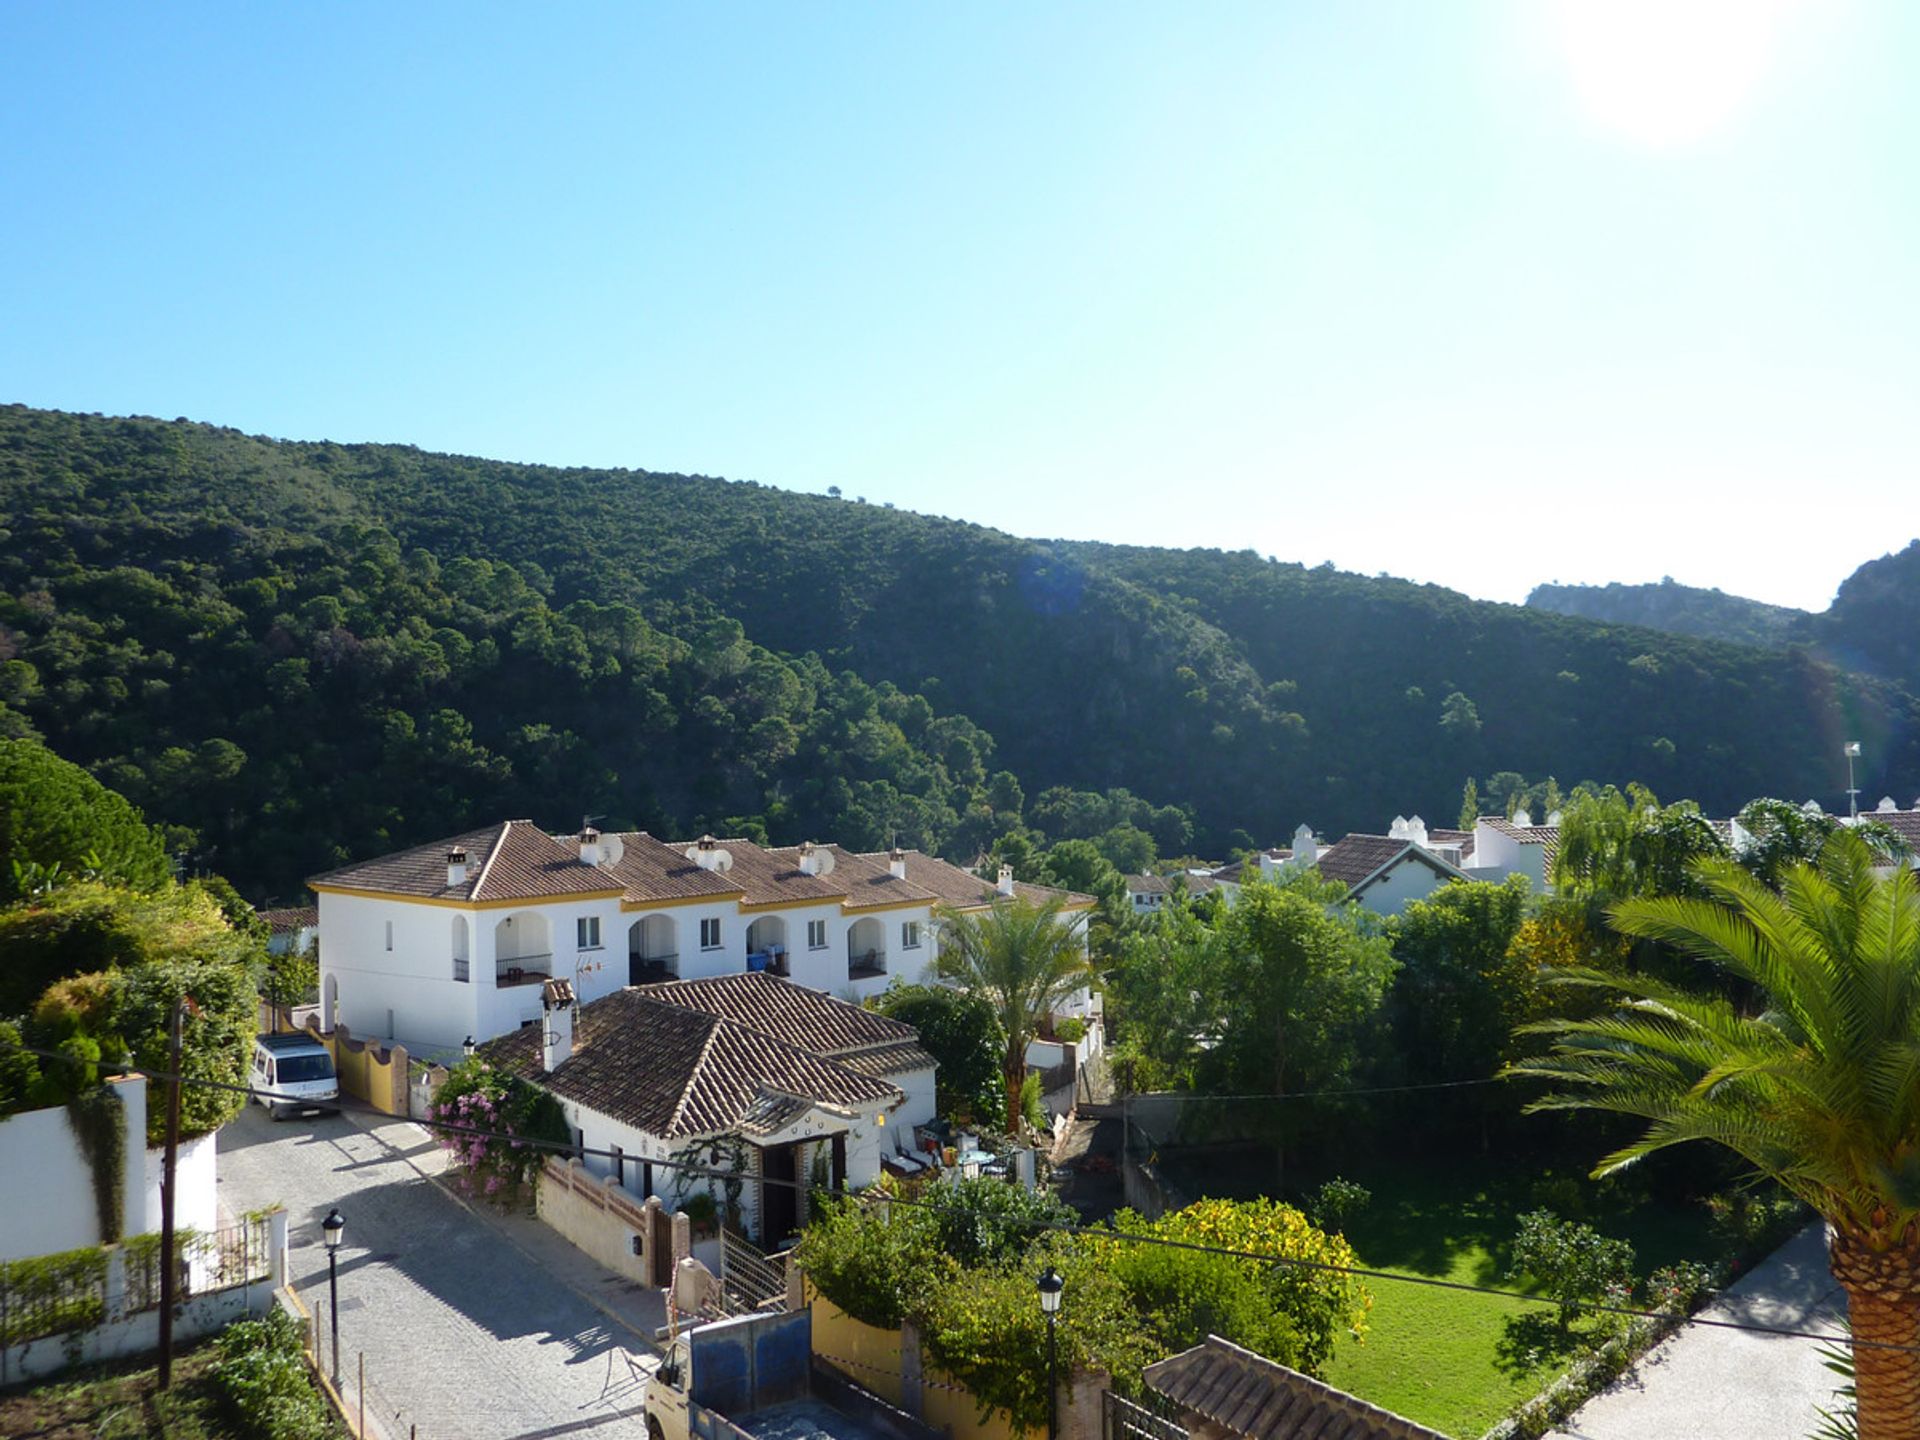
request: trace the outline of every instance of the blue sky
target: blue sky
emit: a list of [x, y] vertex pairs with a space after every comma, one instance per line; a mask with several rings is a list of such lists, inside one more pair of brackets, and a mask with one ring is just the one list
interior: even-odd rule
[[1920, 534], [1911, 458], [1920, 453], [1920, 94], [1907, 82], [1920, 47], [1920, 7], [1885, 0], [1432, 0], [1136, 6], [1085, 5], [10, 6], [0, 11], [0, 399], [92, 412], [184, 415], [283, 437], [394, 441], [521, 460], [689, 471], [848, 494], [1036, 535], [1235, 548], [1442, 583], [1516, 601], [1536, 582], [1677, 579], [1818, 609], [1853, 567]]

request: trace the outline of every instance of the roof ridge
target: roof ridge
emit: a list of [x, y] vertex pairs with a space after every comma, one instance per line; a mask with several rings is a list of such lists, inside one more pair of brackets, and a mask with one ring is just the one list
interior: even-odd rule
[[467, 899], [476, 900], [480, 898], [494, 862], [504, 847], [506, 836], [515, 822], [511, 819], [500, 823], [489, 851], [469, 889]]

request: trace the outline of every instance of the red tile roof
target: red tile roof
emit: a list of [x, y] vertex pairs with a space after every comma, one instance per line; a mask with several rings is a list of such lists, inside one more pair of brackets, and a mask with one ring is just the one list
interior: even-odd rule
[[851, 1065], [857, 1057], [886, 1052], [886, 1067], [857, 1066], [867, 1075], [933, 1067], [935, 1060], [920, 1047], [914, 1027], [765, 972], [745, 972], [709, 978], [671, 981], [638, 987], [639, 993], [658, 1001], [732, 1021], [775, 1039]]
[[1183, 1410], [1245, 1440], [1447, 1440], [1443, 1435], [1216, 1336], [1210, 1336], [1200, 1345], [1145, 1367], [1145, 1383]]
[[[311, 877], [310, 886], [367, 890], [412, 897], [477, 902], [504, 899], [543, 899], [621, 889], [620, 881], [601, 869], [580, 863], [577, 845], [559, 843], [528, 820], [512, 820]], [[467, 851], [466, 879], [456, 887], [448, 884], [447, 853], [455, 847]]]

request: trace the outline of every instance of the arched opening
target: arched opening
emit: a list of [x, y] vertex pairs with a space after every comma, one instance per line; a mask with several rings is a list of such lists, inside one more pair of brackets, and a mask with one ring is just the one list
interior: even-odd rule
[[848, 932], [848, 979], [853, 980], [885, 975], [887, 968], [885, 927], [878, 919], [867, 917], [855, 922]]
[[789, 973], [788, 961], [787, 922], [779, 916], [768, 915], [759, 917], [749, 925], [747, 935], [747, 967], [750, 971], [763, 970], [783, 976]]
[[323, 1032], [331, 1033], [336, 1025], [338, 1002], [338, 982], [336, 976], [329, 974], [325, 980], [321, 1015]]
[[544, 983], [552, 975], [552, 949], [548, 920], [538, 912], [524, 911], [514, 913], [497, 922], [495, 929], [495, 985], [499, 987]]
[[470, 978], [469, 926], [465, 915], [457, 915], [452, 919], [451, 934], [452, 979], [458, 982], [468, 982]]
[[633, 922], [629, 930], [629, 985], [649, 984], [678, 978], [677, 923], [669, 915], [653, 914]]

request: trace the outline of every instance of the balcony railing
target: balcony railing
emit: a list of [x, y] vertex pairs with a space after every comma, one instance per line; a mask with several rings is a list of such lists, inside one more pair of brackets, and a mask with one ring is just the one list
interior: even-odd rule
[[630, 975], [634, 984], [658, 983], [675, 979], [678, 974], [678, 954], [673, 953], [640, 955], [630, 953]]
[[543, 984], [552, 977], [552, 954], [543, 954], [501, 958], [496, 961], [496, 988], [533, 984]]
[[870, 950], [861, 954], [849, 955], [849, 979], [854, 980], [882, 976], [887, 974], [885, 953], [877, 950]]
[[470, 977], [469, 960], [455, 957], [452, 963], [453, 980], [462, 983], [469, 982]]

